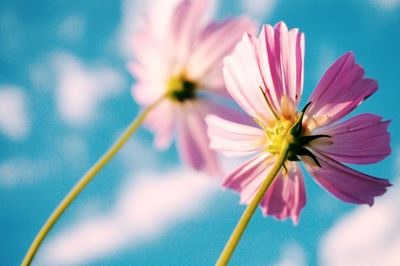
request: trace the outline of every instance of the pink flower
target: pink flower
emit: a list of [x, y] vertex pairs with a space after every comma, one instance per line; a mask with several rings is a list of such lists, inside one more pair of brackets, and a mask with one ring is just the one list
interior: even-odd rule
[[161, 150], [169, 146], [174, 135], [177, 134], [177, 143], [181, 159], [196, 170], [204, 170], [213, 175], [219, 174], [219, 169], [215, 152], [208, 147], [208, 140], [204, 118], [207, 114], [214, 113], [222, 115], [230, 112], [225, 108], [215, 104], [199, 91], [211, 92], [227, 95], [222, 74], [223, 58], [232, 51], [235, 45], [240, 39], [244, 32], [255, 32], [256, 26], [248, 19], [243, 17], [205, 24], [203, 18], [207, 10], [208, 1], [200, 0], [179, 1], [168, 20], [163, 22], [159, 17], [164, 10], [158, 10], [144, 21], [143, 30], [136, 35], [134, 41], [134, 50], [137, 61], [130, 65], [130, 70], [137, 78], [137, 83], [133, 86], [132, 93], [137, 102], [144, 106], [154, 103], [158, 98], [167, 93], [168, 99], [164, 101], [153, 110], [145, 120], [145, 124], [155, 135], [154, 145]]
[[343, 201], [358, 204], [366, 203], [372, 206], [375, 196], [383, 195], [390, 184], [388, 180], [375, 178], [352, 169], [341, 163], [368, 164], [380, 161], [390, 154], [390, 136], [387, 130], [389, 121], [382, 121], [381, 117], [367, 113], [355, 116], [343, 122], [338, 122], [378, 89], [375, 80], [365, 78], [363, 68], [355, 62], [354, 55], [349, 52], [340, 57], [325, 73], [311, 96], [303, 114], [297, 111], [303, 87], [304, 35], [297, 29], [288, 30], [283, 21], [274, 27], [265, 24], [259, 37], [245, 34], [234, 50], [233, 54], [225, 59], [223, 72], [228, 91], [237, 102], [257, 123], [259, 127], [238, 124], [215, 116], [207, 116], [210, 147], [219, 151], [227, 156], [242, 156], [256, 153], [257, 155], [249, 160], [229, 174], [223, 181], [223, 186], [231, 188], [240, 193], [241, 203], [248, 204], [269, 172], [280, 151], [281, 142], [289, 136], [291, 143], [285, 167], [277, 176], [263, 198], [260, 204], [264, 215], [272, 215], [279, 219], [292, 218], [293, 222], [297, 223], [301, 209], [305, 206], [306, 198], [303, 176], [298, 161], [302, 161], [309, 172], [321, 186]]

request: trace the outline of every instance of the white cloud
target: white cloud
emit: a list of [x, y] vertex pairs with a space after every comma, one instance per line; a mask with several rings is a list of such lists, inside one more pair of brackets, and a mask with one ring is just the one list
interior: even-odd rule
[[281, 249], [282, 251], [281, 258], [279, 262], [273, 265], [276, 266], [303, 266], [307, 265], [307, 261], [306, 256], [302, 247], [297, 243], [290, 243], [285, 246]]
[[399, 7], [400, 7], [400, 0], [370, 0], [371, 4], [372, 4], [381, 9], [385, 11], [389, 11], [394, 10]]
[[134, 174], [142, 177], [132, 179], [122, 187], [115, 205], [108, 213], [95, 215], [87, 217], [64, 230], [48, 240], [37, 260], [40, 265], [70, 265], [82, 264], [111, 254], [124, 247], [130, 247], [156, 239], [176, 224], [201, 214], [202, 209], [217, 191], [216, 182], [200, 174], [185, 170], [175, 170], [162, 175], [150, 173]]
[[30, 121], [27, 114], [26, 99], [23, 89], [18, 87], [12, 86], [0, 86], [0, 131], [9, 137], [15, 140], [19, 140], [24, 138], [28, 133], [30, 129]]
[[254, 0], [250, 1], [246, 0], [242, 0], [242, 7], [245, 13], [247, 13], [258, 19], [268, 19], [279, 1], [280, 0]]
[[90, 121], [94, 116], [97, 110], [98, 104], [103, 100], [111, 96], [115, 96], [122, 92], [125, 85], [125, 80], [118, 72], [108, 67], [96, 65], [90, 68], [86, 66], [77, 58], [71, 55], [62, 53], [54, 55], [53, 60], [54, 66], [56, 70], [58, 82], [57, 91], [57, 104], [58, 110], [65, 121], [74, 125], [82, 125]]
[[[372, 266], [376, 265], [389, 266], [397, 266], [400, 260], [400, 191], [399, 187], [400, 183], [398, 178], [396, 184], [383, 196], [377, 199], [375, 205], [371, 208], [364, 206], [357, 207], [356, 210], [346, 215], [338, 221], [328, 233], [324, 236], [320, 245], [320, 260], [322, 265], [331, 266]], [[398, 161], [400, 169], [400, 157]]]
[[7, 188], [13, 188], [18, 185], [29, 185], [37, 181], [42, 177], [48, 172], [46, 162], [39, 160], [32, 160], [25, 158], [15, 158], [2, 162], [0, 165], [0, 187]]

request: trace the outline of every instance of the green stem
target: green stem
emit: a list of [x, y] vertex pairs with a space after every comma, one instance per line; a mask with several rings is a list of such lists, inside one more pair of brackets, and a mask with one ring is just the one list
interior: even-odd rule
[[227, 265], [234, 251], [246, 228], [257, 207], [276, 176], [284, 164], [287, 157], [289, 143], [285, 143], [278, 158], [267, 177], [263, 182], [260, 188], [250, 203], [245, 210], [237, 225], [232, 234], [220, 256], [216, 264], [217, 266]]
[[154, 103], [146, 108], [129, 126], [120, 137], [106, 152], [86, 173], [76, 184], [57, 207], [39, 231], [26, 254], [21, 265], [26, 266], [30, 265], [34, 257], [42, 242], [52, 227], [72, 202], [92, 179], [114, 156], [123, 146], [142, 123], [149, 112], [163, 100], [166, 96], [162, 96]]

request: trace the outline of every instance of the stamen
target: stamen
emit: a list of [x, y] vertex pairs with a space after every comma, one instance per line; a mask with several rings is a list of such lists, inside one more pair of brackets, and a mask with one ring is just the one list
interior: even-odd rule
[[269, 109], [273, 115], [274, 117], [277, 121], [280, 120], [280, 119], [272, 107], [272, 106], [269, 101], [267, 97], [267, 96], [263, 90], [261, 86], [259, 86], [259, 88], [266, 102]]
[[254, 117], [253, 116], [253, 119], [266, 133], [268, 129], [264, 124], [265, 123], [263, 123], [258, 119]]

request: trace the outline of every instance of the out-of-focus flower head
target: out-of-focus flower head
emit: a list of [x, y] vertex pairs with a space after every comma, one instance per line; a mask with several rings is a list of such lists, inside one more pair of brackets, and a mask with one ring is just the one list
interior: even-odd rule
[[283, 142], [290, 143], [289, 149], [284, 166], [264, 196], [260, 204], [264, 215], [272, 215], [279, 219], [291, 218], [296, 224], [300, 213], [306, 202], [306, 197], [302, 172], [297, 161], [302, 161], [308, 171], [321, 186], [343, 201], [358, 204], [364, 203], [372, 205], [375, 197], [384, 194], [390, 183], [385, 179], [376, 178], [357, 171], [341, 163], [366, 164], [378, 162], [390, 154], [390, 136], [387, 130], [389, 123], [378, 116], [366, 113], [355, 116], [343, 122], [338, 122], [378, 89], [376, 80], [365, 78], [363, 68], [355, 62], [353, 53], [349, 52], [340, 57], [327, 71], [323, 76], [302, 112], [297, 112], [303, 86], [304, 36], [298, 29], [288, 30], [284, 23], [280, 22], [274, 27], [265, 24], [258, 38], [250, 34], [245, 34], [231, 56], [227, 57], [224, 64], [224, 75], [228, 91], [237, 102], [258, 124], [258, 128], [231, 122], [216, 116], [207, 116], [208, 132], [211, 140], [210, 146], [228, 156], [240, 156], [256, 153], [258, 154], [229, 174], [223, 181], [223, 186], [228, 187], [240, 192], [242, 203], [248, 204], [271, 169], [276, 159], [280, 155]]
[[209, 1], [199, 0], [179, 0], [169, 14], [162, 14], [169, 10], [154, 9], [145, 19], [141, 29], [134, 38], [134, 52], [137, 60], [130, 65], [130, 69], [137, 79], [132, 89], [133, 96], [140, 105], [146, 106], [151, 104], [167, 92], [167, 98], [152, 111], [145, 120], [145, 124], [155, 135], [155, 146], [160, 149], [168, 148], [175, 134], [180, 155], [183, 161], [197, 170], [204, 170], [213, 175], [219, 174], [219, 167], [215, 153], [208, 146], [208, 140], [204, 118], [208, 114], [213, 113], [225, 116], [229, 111], [224, 107], [217, 105], [202, 95], [201, 91], [212, 92], [222, 95], [227, 95], [222, 74], [223, 58], [230, 53], [244, 32], [254, 33], [256, 29], [255, 23], [244, 17], [234, 18], [219, 22], [210, 22], [204, 21], [208, 9]]

